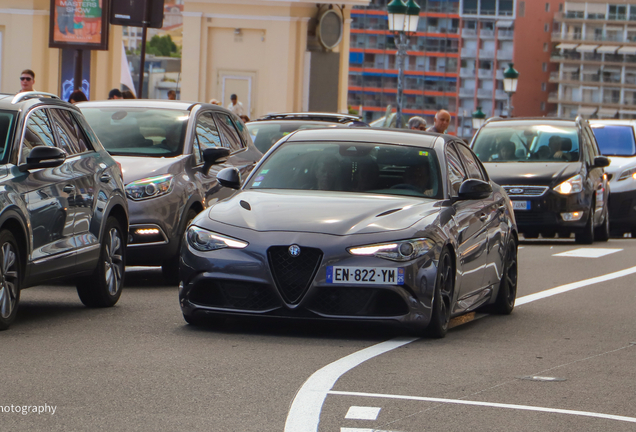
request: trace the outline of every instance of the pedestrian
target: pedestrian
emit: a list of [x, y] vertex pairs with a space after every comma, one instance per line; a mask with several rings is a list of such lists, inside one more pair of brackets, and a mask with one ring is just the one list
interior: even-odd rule
[[250, 120], [250, 118], [249, 117], [245, 115], [240, 115], [242, 116], [239, 116], [241, 120], [245, 123], [249, 122]]
[[417, 116], [416, 116], [409, 118], [408, 124], [408, 128], [412, 130], [415, 130], [426, 131], [427, 124], [425, 119], [421, 117]]
[[33, 87], [35, 82], [35, 74], [31, 69], [26, 69], [21, 72], [20, 81], [21, 88], [20, 92], [24, 92], [35, 91]]
[[69, 98], [68, 102], [74, 104], [78, 103], [79, 102], [88, 101], [88, 99], [82, 90], [76, 89], [78, 90], [73, 91], [69, 97]]
[[244, 108], [242, 103], [238, 101], [237, 95], [236, 94], [232, 94], [230, 98], [231, 99], [231, 103], [227, 106], [227, 109], [231, 111], [238, 116], [244, 115]]
[[176, 91], [171, 89], [167, 92], [168, 100], [176, 100]]
[[110, 100], [119, 99], [123, 99], [122, 93], [119, 89], [115, 88], [109, 92], [108, 99]]
[[122, 92], [122, 95], [123, 99], [136, 99], [135, 95], [133, 94], [131, 90], [126, 90]]
[[447, 111], [442, 109], [436, 113], [434, 121], [434, 125], [426, 130], [430, 132], [441, 133], [445, 133], [450, 123], [451, 117], [450, 113]]

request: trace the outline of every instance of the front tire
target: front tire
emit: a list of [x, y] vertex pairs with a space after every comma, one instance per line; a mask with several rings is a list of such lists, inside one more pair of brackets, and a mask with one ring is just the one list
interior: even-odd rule
[[118, 221], [115, 217], [111, 216], [107, 220], [100, 250], [100, 255], [96, 269], [92, 276], [79, 281], [77, 285], [77, 291], [80, 299], [83, 304], [88, 307], [97, 308], [110, 307], [116, 304], [120, 297], [124, 282], [124, 274], [126, 246], [121, 227]]
[[505, 256], [503, 264], [503, 270], [497, 297], [495, 303], [491, 306], [490, 311], [495, 314], [508, 315], [513, 311], [516, 299], [518, 279], [517, 252], [517, 242], [513, 237], [509, 242], [506, 248]]
[[438, 265], [432, 309], [431, 321], [425, 331], [426, 335], [431, 338], [444, 338], [448, 330], [450, 320], [452, 296], [454, 291], [455, 273], [450, 254], [446, 248], [441, 253]]
[[0, 232], [0, 330], [6, 330], [16, 318], [20, 295], [21, 274], [20, 257], [18, 244], [14, 236], [10, 231], [5, 229]]
[[582, 230], [575, 233], [575, 242], [581, 244], [593, 244], [594, 240], [593, 214], [594, 206], [591, 206], [589, 213], [588, 220], [585, 226]]
[[594, 234], [595, 240], [602, 242], [607, 242], [610, 237], [610, 229], [609, 216], [608, 212], [607, 207], [605, 207], [603, 219], [601, 226], [597, 227]]
[[185, 231], [195, 217], [198, 213], [192, 208], [188, 210], [185, 219], [185, 223], [182, 230], [180, 230], [179, 243], [177, 250], [176, 255], [162, 263], [162, 273], [167, 282], [171, 284], [179, 284], [179, 262], [181, 251], [181, 243], [185, 234]]

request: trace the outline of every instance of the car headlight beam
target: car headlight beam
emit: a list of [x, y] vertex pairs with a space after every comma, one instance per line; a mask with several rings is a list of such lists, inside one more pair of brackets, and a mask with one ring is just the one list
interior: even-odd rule
[[583, 180], [581, 175], [576, 175], [553, 188], [558, 193], [565, 195], [567, 195], [581, 192], [583, 189]]
[[213, 232], [193, 225], [188, 228], [186, 236], [188, 244], [193, 248], [199, 251], [211, 251], [225, 248], [240, 249], [247, 247], [249, 243]]
[[432, 240], [424, 238], [419, 238], [386, 243], [367, 245], [349, 248], [347, 250], [350, 254], [358, 256], [373, 256], [399, 262], [409, 261], [422, 256], [432, 249], [434, 245]]
[[135, 201], [153, 198], [168, 194], [173, 190], [174, 178], [173, 174], [167, 174], [159, 176], [152, 177], [134, 181], [128, 184], [125, 188], [127, 197]]

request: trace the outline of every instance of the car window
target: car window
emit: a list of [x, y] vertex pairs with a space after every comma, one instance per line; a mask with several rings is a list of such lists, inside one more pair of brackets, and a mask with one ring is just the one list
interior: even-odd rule
[[462, 165], [460, 157], [453, 145], [449, 144], [446, 150], [447, 165], [448, 175], [451, 186], [451, 196], [457, 196], [461, 184], [467, 177], [466, 173]]
[[89, 150], [87, 146], [88, 141], [74, 117], [72, 115], [70, 111], [62, 109], [49, 109], [49, 113], [54, 126], [59, 138], [59, 146], [66, 151], [68, 155], [71, 155], [83, 153]]
[[619, 125], [597, 124], [592, 124], [592, 130], [602, 154], [606, 156], [618, 156], [629, 157], [636, 156], [636, 140], [634, 134], [634, 128], [630, 125]]
[[195, 158], [197, 164], [203, 163], [203, 151], [206, 149], [216, 147], [221, 147], [222, 145], [218, 130], [210, 112], [204, 112], [197, 118], [195, 138], [194, 141], [193, 151]]
[[251, 139], [250, 133], [245, 124], [239, 117], [232, 113], [231, 117], [234, 124], [240, 136], [243, 143], [244, 148]]
[[479, 132], [472, 145], [472, 149], [482, 162], [495, 162], [499, 163], [520, 162], [567, 162], [578, 161], [580, 157], [578, 129], [574, 126], [524, 121], [512, 121], [508, 122], [497, 122], [484, 126]]
[[466, 168], [468, 172], [468, 176], [473, 179], [485, 180], [480, 168], [479, 163], [476, 159], [472, 152], [465, 146], [461, 144], [454, 144], [460, 153], [463, 158]]
[[21, 144], [19, 164], [26, 163], [26, 160], [32, 148], [38, 146], [49, 146], [54, 147], [55, 145], [54, 135], [50, 125], [50, 122], [46, 112], [44, 109], [36, 109], [30, 113], [27, 121], [25, 127], [24, 137]]
[[238, 133], [232, 121], [229, 116], [223, 113], [214, 113], [217, 119], [217, 123], [221, 133], [221, 139], [224, 147], [230, 148], [232, 152], [242, 149], [244, 146]]
[[0, 160], [5, 161], [6, 157], [9, 153], [11, 145], [11, 141], [12, 131], [14, 127], [15, 121], [15, 114], [11, 112], [5, 111], [0, 111]]

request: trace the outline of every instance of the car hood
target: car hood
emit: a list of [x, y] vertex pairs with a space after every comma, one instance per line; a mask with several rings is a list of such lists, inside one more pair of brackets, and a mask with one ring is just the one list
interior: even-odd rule
[[609, 157], [610, 161], [610, 165], [604, 169], [606, 173], [616, 175], [620, 175], [624, 170], [636, 167], [636, 157], [622, 157], [612, 156], [614, 157]]
[[334, 192], [306, 191], [242, 191], [227, 200], [218, 203], [210, 209], [208, 215], [210, 219], [229, 225], [260, 231], [285, 231], [319, 233], [337, 235], [366, 234], [402, 230], [407, 228], [424, 218], [440, 212], [435, 200], [410, 197]]
[[577, 174], [581, 171], [581, 162], [518, 162], [514, 163], [486, 163], [484, 164], [491, 179], [496, 183], [503, 185], [531, 185], [554, 186], [563, 181]]
[[137, 157], [139, 156], [116, 156], [112, 158], [121, 164], [125, 184], [145, 178], [157, 176], [168, 173], [170, 173], [170, 168], [176, 163], [188, 157], [187, 155], [183, 155], [175, 157], [169, 158]]

